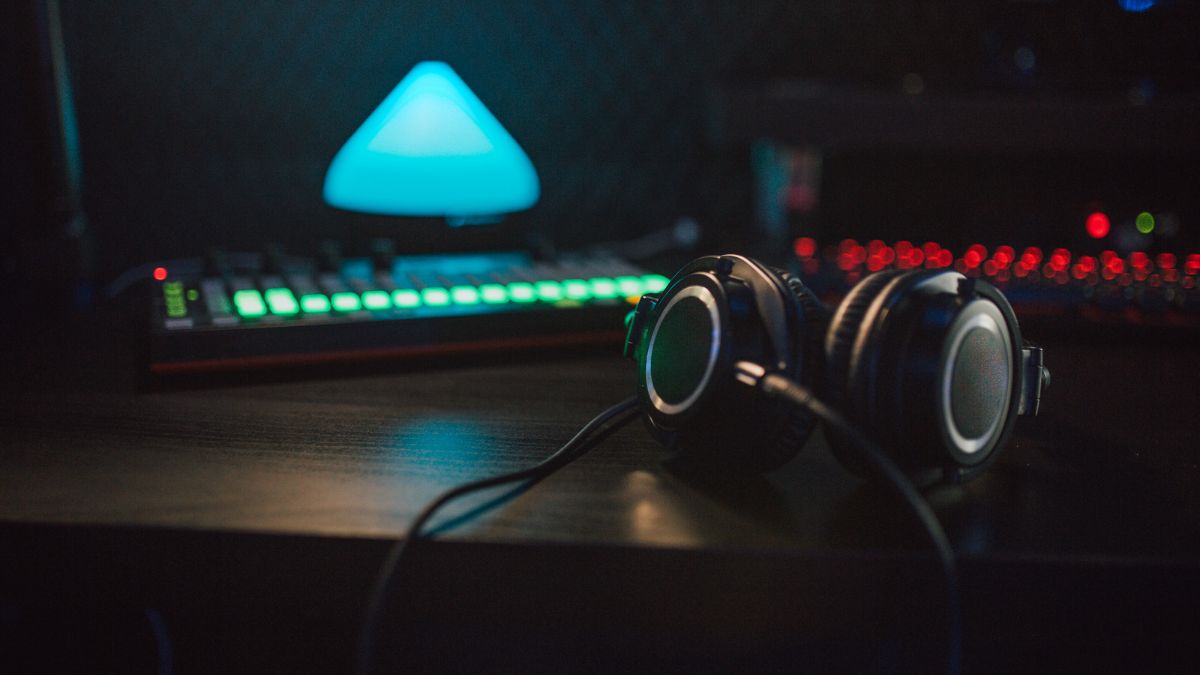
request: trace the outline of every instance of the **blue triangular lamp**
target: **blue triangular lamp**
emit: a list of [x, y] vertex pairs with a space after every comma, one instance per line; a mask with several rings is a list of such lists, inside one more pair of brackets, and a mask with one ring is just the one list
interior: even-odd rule
[[526, 209], [534, 205], [541, 193], [537, 173], [525, 152], [450, 66], [441, 62], [421, 62], [412, 69], [340, 149], [327, 170], [323, 193], [326, 203], [343, 209], [389, 215], [438, 216], [487, 216]]

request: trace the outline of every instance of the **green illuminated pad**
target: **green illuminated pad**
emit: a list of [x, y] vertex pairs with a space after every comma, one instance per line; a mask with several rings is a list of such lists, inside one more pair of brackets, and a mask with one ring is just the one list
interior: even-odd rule
[[245, 289], [234, 292], [233, 296], [233, 301], [238, 313], [242, 316], [248, 318], [260, 317], [266, 314], [266, 306], [263, 298], [259, 291], [252, 289]]
[[480, 286], [479, 290], [480, 296], [485, 304], [502, 304], [508, 302], [509, 298], [508, 292], [505, 287], [499, 284], [485, 284]]
[[271, 312], [277, 315], [283, 315], [288, 316], [297, 314], [299, 310], [299, 305], [294, 295], [290, 289], [284, 288], [272, 288], [266, 290], [264, 295]]
[[580, 279], [571, 279], [562, 282], [564, 294], [567, 298], [575, 300], [583, 300], [591, 297], [591, 291], [588, 283]]
[[402, 308], [413, 308], [421, 305], [421, 296], [416, 290], [410, 289], [399, 289], [392, 292], [392, 300], [395, 306]]
[[183, 283], [177, 281], [164, 283], [162, 287], [164, 298], [167, 316], [173, 318], [179, 318], [187, 315], [187, 309], [183, 294]]
[[479, 292], [473, 286], [455, 286], [450, 291], [453, 302], [460, 305], [471, 305], [478, 304], [480, 300]]
[[331, 297], [333, 308], [340, 312], [347, 312], [358, 311], [361, 307], [361, 302], [359, 297], [356, 293], [346, 292], [334, 293]]
[[519, 303], [527, 303], [537, 301], [537, 294], [533, 285], [525, 282], [513, 282], [507, 285], [508, 294], [512, 301]]
[[602, 299], [616, 298], [619, 294], [616, 282], [612, 279], [608, 278], [593, 278], [588, 281], [591, 293], [594, 297]]
[[667, 277], [661, 275], [651, 274], [649, 275], [644, 275], [642, 279], [646, 293], [656, 293], [665, 289], [669, 281]]
[[300, 305], [303, 311], [311, 314], [328, 313], [331, 309], [330, 301], [324, 294], [308, 294], [300, 297]]
[[362, 293], [362, 302], [364, 307], [370, 310], [380, 310], [389, 309], [392, 304], [388, 292], [381, 290], [370, 290]]
[[538, 298], [544, 301], [556, 301], [563, 298], [563, 289], [556, 281], [544, 280], [536, 282], [535, 287], [536, 294]]
[[450, 302], [450, 295], [446, 289], [438, 287], [430, 287], [422, 290], [421, 295], [423, 303], [430, 306], [447, 306]]
[[628, 297], [639, 296], [643, 294], [643, 283], [638, 277], [632, 276], [622, 276], [616, 278], [615, 282], [621, 294]]

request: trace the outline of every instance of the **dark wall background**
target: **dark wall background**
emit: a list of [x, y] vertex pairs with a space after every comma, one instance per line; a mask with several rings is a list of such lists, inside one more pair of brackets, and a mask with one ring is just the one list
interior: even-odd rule
[[[752, 214], [748, 149], [716, 146], [707, 139], [705, 93], [713, 82], [804, 77], [899, 89], [904, 73], [919, 72], [930, 91], [997, 89], [1037, 95], [1041, 92], [1123, 95], [1132, 86], [1152, 86], [1154, 94], [1190, 93], [1200, 83], [1193, 8], [1179, 3], [1132, 15], [1111, 2], [762, 2], [622, 1], [436, 2], [288, 0], [270, 1], [195, 0], [99, 2], [64, 0], [63, 15], [84, 153], [85, 203], [96, 238], [99, 276], [108, 277], [135, 263], [200, 253], [209, 245], [242, 250], [277, 241], [295, 250], [311, 250], [319, 238], [334, 237], [353, 243], [374, 235], [393, 235], [410, 251], [514, 245], [530, 232], [544, 233], [564, 245], [628, 236], [691, 214], [711, 231], [736, 237]], [[417, 60], [446, 59], [530, 153], [543, 181], [542, 202], [498, 227], [452, 230], [435, 221], [362, 216], [333, 210], [320, 201], [324, 169], [341, 144]], [[1012, 50], [1024, 44], [1036, 47], [1038, 69], [1027, 73], [1013, 66]]]

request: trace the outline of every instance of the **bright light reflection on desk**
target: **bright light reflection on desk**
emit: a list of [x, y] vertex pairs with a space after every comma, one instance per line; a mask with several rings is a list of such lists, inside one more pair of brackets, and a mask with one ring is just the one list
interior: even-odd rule
[[662, 545], [680, 545], [693, 546], [701, 543], [701, 538], [694, 530], [688, 517], [680, 512], [665, 493], [661, 478], [645, 470], [636, 470], [626, 476], [622, 492], [625, 502], [629, 504], [629, 535], [634, 541]]
[[390, 444], [397, 459], [403, 464], [410, 465], [417, 463], [446, 467], [472, 466], [482, 464], [489, 464], [492, 430], [473, 419], [457, 416], [430, 416], [413, 420], [398, 427]]

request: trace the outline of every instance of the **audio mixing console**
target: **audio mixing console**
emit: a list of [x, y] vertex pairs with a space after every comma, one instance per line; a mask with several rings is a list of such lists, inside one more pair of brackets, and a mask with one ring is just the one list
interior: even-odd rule
[[969, 277], [983, 279], [1001, 288], [1023, 320], [1044, 317], [1064, 327], [1104, 326], [1110, 328], [1151, 329], [1178, 328], [1190, 331], [1200, 328], [1200, 253], [1188, 253], [1104, 250], [1083, 252], [1054, 248], [971, 245], [956, 252], [935, 242], [922, 243], [844, 240], [823, 245], [808, 236], [795, 240], [792, 268], [822, 298], [834, 302], [865, 275], [885, 269], [954, 269]]
[[276, 250], [263, 254], [221, 255], [155, 267], [148, 365], [150, 372], [161, 375], [424, 355], [463, 351], [620, 341], [625, 316], [641, 294], [661, 290], [667, 279], [610, 256], [580, 256], [542, 262], [520, 252], [410, 256], [396, 256], [385, 246], [368, 257], [343, 259], [329, 246], [316, 259], [287, 256]]

